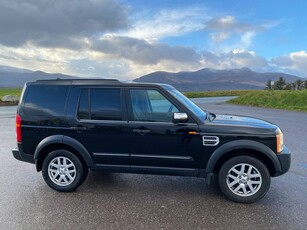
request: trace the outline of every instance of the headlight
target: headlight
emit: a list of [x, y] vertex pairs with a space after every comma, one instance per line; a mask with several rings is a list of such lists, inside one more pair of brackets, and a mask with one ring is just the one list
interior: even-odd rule
[[278, 153], [282, 152], [283, 148], [283, 143], [284, 145], [283, 139], [283, 135], [282, 131], [278, 128], [276, 131], [276, 142], [277, 150], [276, 148], [277, 153]]

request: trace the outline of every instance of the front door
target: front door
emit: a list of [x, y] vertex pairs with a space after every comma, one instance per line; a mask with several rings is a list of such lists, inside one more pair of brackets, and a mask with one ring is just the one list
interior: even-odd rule
[[199, 135], [192, 135], [198, 131], [198, 125], [192, 122], [173, 124], [173, 112], [185, 112], [173, 103], [163, 92], [158, 89], [130, 88], [128, 94], [130, 108], [129, 111], [130, 146], [131, 166], [132, 171], [159, 173], [188, 174], [196, 174], [197, 162], [199, 154], [201, 141]]

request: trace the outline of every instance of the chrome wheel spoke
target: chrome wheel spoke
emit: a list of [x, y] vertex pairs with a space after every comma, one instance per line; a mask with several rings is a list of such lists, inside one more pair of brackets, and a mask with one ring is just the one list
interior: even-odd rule
[[238, 182], [239, 181], [235, 180], [229, 184], [229, 187], [231, 187], [238, 183]]
[[58, 170], [56, 169], [50, 169], [49, 168], [50, 172], [54, 173], [58, 173]]
[[56, 179], [58, 177], [59, 173], [57, 171], [53, 176], [52, 174], [53, 179]]
[[256, 191], [255, 190], [251, 184], [250, 182], [247, 184], [249, 188], [252, 193]]
[[237, 177], [230, 174], [229, 173], [228, 177], [234, 180], [237, 180]]
[[248, 177], [253, 178], [257, 178], [261, 177], [261, 175], [257, 173], [256, 174], [252, 174]]
[[237, 192], [243, 187], [240, 185], [236, 187], [237, 188], [232, 191]]
[[240, 174], [243, 174], [245, 170], [245, 164], [242, 164], [241, 167]]
[[230, 170], [238, 175], [240, 174], [240, 171], [236, 170], [237, 169], [233, 168]]
[[70, 163], [65, 166], [68, 168], [69, 168], [75, 165], [72, 163]]
[[70, 174], [76, 173], [76, 170], [74, 169], [70, 170], [68, 170], [67, 173]]
[[247, 175], [249, 175], [250, 177], [253, 167], [249, 166], [248, 170], [247, 171]]
[[73, 179], [73, 177], [69, 174], [65, 175], [69, 178], [69, 181], [72, 181]]
[[243, 192], [246, 196], [248, 193], [246, 187], [247, 186], [242, 186], [243, 190]]
[[261, 181], [250, 181], [250, 184], [254, 185], [253, 184], [259, 185], [260, 183], [261, 185]]
[[55, 168], [59, 168], [59, 165], [54, 163], [50, 163], [50, 167], [51, 166]]
[[63, 179], [63, 176], [61, 174], [59, 178], [59, 179], [57, 180], [60, 184]]
[[63, 176], [63, 179], [65, 183], [69, 183], [66, 176]]

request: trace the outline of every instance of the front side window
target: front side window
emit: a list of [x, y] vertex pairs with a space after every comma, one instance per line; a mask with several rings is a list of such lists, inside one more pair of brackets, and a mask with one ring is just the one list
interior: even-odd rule
[[122, 120], [121, 102], [120, 89], [106, 88], [99, 88], [95, 89], [82, 89], [79, 102], [78, 115], [77, 115], [79, 119], [104, 120]]
[[132, 104], [133, 120], [138, 121], [161, 122], [172, 122], [173, 114], [175, 112], [179, 112], [178, 108], [173, 104], [158, 91], [156, 90], [131, 89], [130, 92], [131, 102]]
[[165, 89], [175, 97], [191, 111], [201, 120], [204, 122], [205, 121], [207, 117], [207, 113], [200, 108], [185, 96], [180, 92], [174, 88], [170, 86], [164, 86]]

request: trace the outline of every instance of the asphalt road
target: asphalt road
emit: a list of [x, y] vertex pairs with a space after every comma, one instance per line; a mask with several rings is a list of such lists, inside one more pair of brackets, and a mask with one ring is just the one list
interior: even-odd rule
[[37, 173], [34, 165], [15, 160], [10, 152], [15, 145], [14, 115], [15, 107], [7, 108], [0, 107], [0, 229], [307, 229], [307, 113], [228, 105], [219, 100], [208, 101], [196, 100], [203, 108], [216, 113], [223, 113], [245, 115], [257, 117], [273, 122], [280, 126], [284, 132], [286, 144], [292, 152], [292, 165], [290, 170], [287, 174], [272, 179], [271, 187], [268, 193], [263, 199], [256, 203], [248, 205], [234, 203], [225, 199], [216, 185], [207, 186], [203, 179], [196, 178], [144, 175], [120, 174], [110, 174], [90, 172], [87, 180], [77, 191], [69, 193], [59, 193], [49, 188], [42, 179], [41, 173]]

